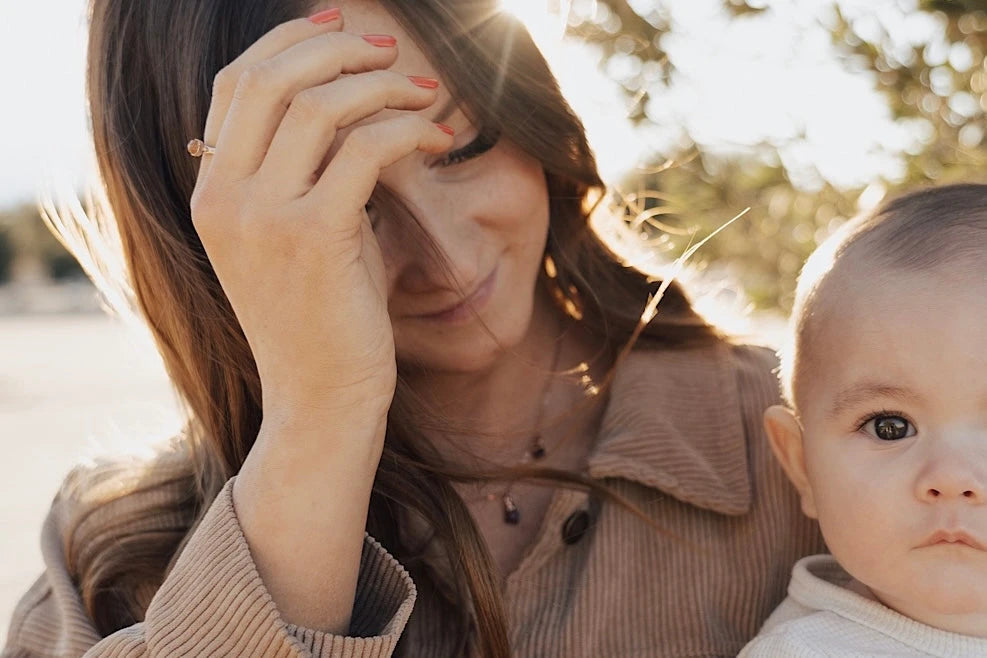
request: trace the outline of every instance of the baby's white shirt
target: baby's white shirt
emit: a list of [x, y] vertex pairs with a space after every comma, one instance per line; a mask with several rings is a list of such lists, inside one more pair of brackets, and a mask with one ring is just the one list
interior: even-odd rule
[[944, 631], [911, 619], [860, 593], [867, 590], [846, 573], [831, 555], [816, 555], [802, 558], [794, 567], [787, 597], [764, 624], [758, 636], [741, 651], [738, 658], [818, 658], [825, 657], [858, 658], [878, 656], [960, 658], [987, 657], [987, 639]]

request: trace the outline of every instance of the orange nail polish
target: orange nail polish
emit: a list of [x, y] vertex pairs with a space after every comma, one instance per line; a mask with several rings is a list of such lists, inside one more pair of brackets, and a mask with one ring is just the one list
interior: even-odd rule
[[449, 126], [441, 123], [435, 122], [436, 127], [437, 127], [444, 132], [452, 136], [456, 135], [455, 134], [455, 130]]
[[330, 8], [316, 13], [310, 16], [309, 19], [312, 23], [319, 24], [324, 24], [339, 19], [341, 16], [341, 8]]
[[408, 76], [409, 79], [416, 85], [423, 88], [432, 89], [438, 88], [439, 84], [438, 80], [432, 78], [417, 76]]
[[375, 46], [382, 47], [392, 47], [396, 45], [396, 38], [389, 35], [380, 35], [368, 34], [366, 35], [362, 35], [362, 38], [369, 43]]

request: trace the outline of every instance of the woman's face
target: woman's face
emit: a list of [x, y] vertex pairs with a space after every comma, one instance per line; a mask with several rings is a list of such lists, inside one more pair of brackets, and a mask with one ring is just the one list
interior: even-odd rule
[[[407, 219], [370, 211], [387, 273], [388, 305], [393, 328], [398, 360], [433, 370], [467, 372], [486, 368], [502, 350], [518, 345], [527, 331], [535, 300], [535, 287], [547, 236], [549, 214], [547, 186], [542, 164], [502, 138], [491, 148], [469, 158], [469, 152], [453, 157], [415, 152], [383, 170], [379, 180], [407, 206], [447, 260], [447, 268], [434, 256]], [[457, 133], [451, 154], [472, 143], [479, 135], [461, 110], [453, 106], [447, 117], [441, 111], [450, 104], [450, 92], [432, 65], [399, 24], [375, 3], [353, 0], [334, 3], [342, 8], [346, 32], [388, 34], [397, 38], [399, 54], [392, 71], [441, 79], [437, 103], [418, 113], [453, 127]], [[365, 120], [361, 124], [395, 116], [399, 111], [387, 109]], [[338, 140], [344, 139], [348, 131], [341, 131]]]

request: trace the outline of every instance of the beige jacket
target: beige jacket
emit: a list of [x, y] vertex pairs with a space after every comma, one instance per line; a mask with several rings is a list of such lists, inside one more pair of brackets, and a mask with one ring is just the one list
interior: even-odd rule
[[[580, 492], [557, 490], [542, 528], [517, 569], [507, 578], [504, 595], [511, 619], [510, 632], [514, 655], [528, 657], [735, 656], [783, 597], [792, 565], [801, 557], [824, 549], [816, 526], [801, 515], [797, 499], [772, 456], [761, 429], [761, 411], [778, 400], [773, 354], [761, 348], [721, 346], [685, 351], [636, 351], [619, 367], [597, 441], [588, 462], [588, 475], [609, 485], [654, 517], [667, 532], [659, 533], [623, 509]], [[34, 656], [268, 656], [381, 657], [391, 655], [400, 639], [402, 655], [421, 657], [445, 655], [448, 632], [427, 595], [421, 596], [404, 568], [374, 538], [366, 537], [350, 638], [285, 624], [257, 572], [232, 505], [229, 482], [214, 502], [147, 609], [144, 621], [101, 639], [86, 614], [65, 563], [64, 534], [71, 521], [71, 502], [57, 497], [42, 531], [42, 549], [47, 570], [18, 604], [2, 658]], [[163, 489], [151, 493], [157, 502], [180, 493]], [[92, 522], [112, 523], [110, 515]]]

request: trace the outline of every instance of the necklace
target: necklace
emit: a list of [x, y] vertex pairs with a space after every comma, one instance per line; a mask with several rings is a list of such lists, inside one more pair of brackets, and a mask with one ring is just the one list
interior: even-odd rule
[[[563, 339], [561, 335], [556, 341], [552, 363], [549, 373], [549, 377], [543, 390], [535, 424], [535, 432], [531, 440], [530, 445], [520, 460], [518, 460], [518, 465], [523, 465], [544, 459], [548, 453], [544, 444], [540, 427], [548, 401], [548, 397], [553, 379], [556, 375]], [[500, 497], [503, 507], [503, 519], [506, 524], [513, 525], [519, 525], [521, 517], [521, 512], [512, 494], [514, 484], [512, 480], [501, 493], [490, 493], [485, 496], [486, 500], [493, 501]], [[560, 440], [555, 447], [559, 447], [563, 441]]]

